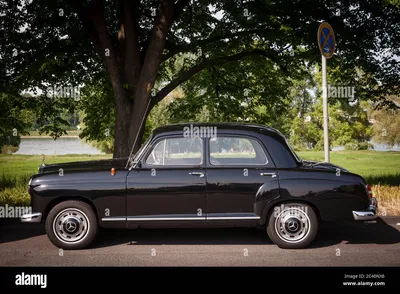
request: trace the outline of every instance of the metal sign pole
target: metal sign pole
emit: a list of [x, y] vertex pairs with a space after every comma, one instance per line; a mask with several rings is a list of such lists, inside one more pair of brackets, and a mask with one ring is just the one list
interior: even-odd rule
[[323, 100], [323, 120], [324, 142], [324, 158], [325, 162], [330, 162], [329, 153], [329, 135], [328, 128], [329, 124], [328, 107], [328, 97], [326, 65], [326, 60], [332, 57], [334, 53], [336, 44], [335, 43], [335, 36], [332, 27], [328, 23], [324, 22], [319, 25], [317, 35], [317, 39], [322, 58], [322, 78]]
[[329, 118], [328, 114], [327, 91], [327, 87], [326, 66], [326, 60], [325, 56], [322, 55], [322, 79], [323, 99], [323, 119], [324, 139], [324, 158], [325, 162], [330, 162], [329, 153], [329, 145], [328, 126]]

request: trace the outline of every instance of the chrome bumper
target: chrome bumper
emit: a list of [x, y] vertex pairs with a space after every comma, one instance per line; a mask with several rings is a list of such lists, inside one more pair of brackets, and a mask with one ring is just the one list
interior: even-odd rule
[[21, 222], [28, 223], [40, 223], [42, 218], [42, 213], [31, 213], [33, 214], [28, 214], [22, 215], [21, 220]]
[[353, 216], [354, 220], [360, 220], [364, 221], [376, 219], [377, 217], [377, 210], [378, 206], [377, 201], [375, 197], [374, 197], [372, 198], [371, 199], [371, 203], [367, 209], [366, 210], [354, 211], [353, 212]]

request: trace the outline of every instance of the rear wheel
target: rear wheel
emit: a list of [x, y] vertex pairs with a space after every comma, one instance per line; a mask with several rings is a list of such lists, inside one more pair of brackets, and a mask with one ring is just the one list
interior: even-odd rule
[[298, 249], [307, 247], [315, 238], [318, 230], [318, 219], [313, 209], [308, 205], [301, 203], [286, 203], [274, 207], [273, 211], [269, 217], [267, 229], [267, 234], [274, 243], [281, 248], [290, 249]]
[[90, 205], [84, 202], [72, 200], [68, 201], [62, 202], [53, 207], [46, 218], [46, 233], [51, 242], [56, 246], [63, 249], [72, 250], [85, 248], [94, 240], [97, 234], [98, 228], [96, 215]]

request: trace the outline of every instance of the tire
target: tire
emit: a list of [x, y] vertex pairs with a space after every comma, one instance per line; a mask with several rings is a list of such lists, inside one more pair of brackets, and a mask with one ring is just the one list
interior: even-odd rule
[[52, 243], [59, 248], [70, 250], [74, 250], [86, 248], [96, 237], [98, 230], [97, 218], [93, 210], [90, 205], [84, 202], [72, 200], [70, 201], [61, 202], [52, 208], [47, 217], [45, 227], [47, 236]]
[[276, 244], [279, 247], [285, 249], [300, 249], [305, 248], [312, 243], [316, 236], [318, 231], [318, 220], [315, 212], [309, 205], [301, 203], [286, 203], [275, 206], [269, 216], [267, 227], [267, 233], [272, 242]]

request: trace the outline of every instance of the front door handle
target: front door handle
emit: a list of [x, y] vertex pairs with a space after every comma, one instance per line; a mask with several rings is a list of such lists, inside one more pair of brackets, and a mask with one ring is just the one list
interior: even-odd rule
[[204, 177], [204, 173], [200, 172], [191, 172], [188, 174], [192, 175], [196, 175], [200, 177]]
[[276, 173], [260, 173], [261, 176], [272, 176], [270, 177], [274, 178], [276, 177]]

